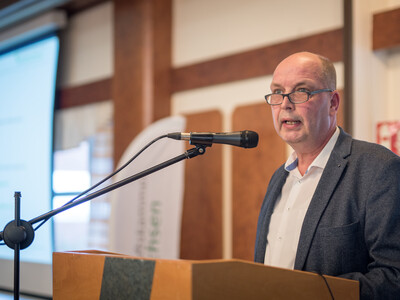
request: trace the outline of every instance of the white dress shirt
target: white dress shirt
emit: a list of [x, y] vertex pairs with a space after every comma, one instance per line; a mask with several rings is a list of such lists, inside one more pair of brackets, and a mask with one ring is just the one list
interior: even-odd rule
[[275, 205], [273, 213], [271, 217], [267, 239], [267, 243], [265, 255], [264, 264], [284, 268], [293, 269], [301, 230], [304, 218], [320, 178], [336, 142], [340, 131], [338, 127], [329, 141], [320, 153], [311, 164], [303, 176], [300, 173], [297, 167], [298, 158], [294, 151], [285, 163], [285, 168], [289, 173], [285, 183], [282, 188], [282, 192]]

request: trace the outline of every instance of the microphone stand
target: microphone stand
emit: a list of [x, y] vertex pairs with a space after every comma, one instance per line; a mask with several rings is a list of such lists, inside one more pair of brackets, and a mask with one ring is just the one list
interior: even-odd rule
[[21, 192], [15, 192], [15, 219], [7, 224], [2, 232], [0, 232], [0, 241], [3, 240], [8, 247], [14, 250], [14, 300], [18, 300], [20, 293], [20, 250], [24, 249], [30, 246], [34, 239], [34, 230], [32, 225], [41, 221], [44, 221], [63, 211], [67, 210], [82, 203], [86, 202], [109, 192], [160, 170], [183, 160], [192, 158], [205, 153], [205, 148], [211, 146], [211, 144], [205, 145], [196, 144], [194, 148], [188, 150], [184, 153], [171, 159], [117, 182], [97, 191], [75, 201], [48, 212], [29, 221], [28, 222], [20, 219], [20, 202]]

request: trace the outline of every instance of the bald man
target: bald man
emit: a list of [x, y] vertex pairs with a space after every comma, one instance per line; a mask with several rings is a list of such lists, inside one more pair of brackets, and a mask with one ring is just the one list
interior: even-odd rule
[[259, 216], [255, 249], [255, 261], [273, 266], [314, 272], [356, 280], [360, 281], [360, 299], [400, 299], [400, 158], [382, 146], [354, 139], [337, 126], [337, 114], [341, 98], [336, 90], [336, 74], [334, 66], [327, 58], [308, 52], [300, 52], [287, 57], [275, 69], [271, 85], [271, 93], [264, 97], [271, 108], [276, 133], [294, 150], [287, 161], [272, 176]]

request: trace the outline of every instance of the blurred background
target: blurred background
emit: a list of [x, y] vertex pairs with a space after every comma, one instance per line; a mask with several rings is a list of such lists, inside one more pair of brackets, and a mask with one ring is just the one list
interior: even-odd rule
[[[400, 76], [400, 0], [245, 0], [80, 0], [6, 0], [0, 2], [0, 135], [3, 144], [0, 153], [0, 231], [13, 217], [13, 190], [22, 189], [22, 218], [28, 220], [59, 206], [107, 176], [119, 165], [126, 150], [135, 138], [157, 121], [176, 116], [184, 118], [184, 131], [224, 132], [250, 130], [258, 132], [260, 139], [258, 148], [248, 149], [218, 145], [208, 148], [206, 155], [184, 162], [182, 197], [178, 210], [178, 241], [175, 258], [188, 259], [222, 259], [237, 258], [252, 261], [258, 214], [269, 180], [275, 169], [283, 163], [290, 151], [275, 134], [270, 110], [263, 97], [268, 93], [273, 70], [279, 61], [294, 52], [309, 51], [325, 55], [335, 63], [338, 79], [338, 89], [342, 97], [338, 124], [356, 138], [380, 143], [398, 153], [399, 146], [400, 106], [398, 99]], [[21, 255], [24, 262], [21, 290], [28, 294], [51, 297], [51, 253], [57, 251], [91, 249], [119, 251], [109, 243], [118, 233], [110, 224], [113, 214], [112, 195], [106, 195], [58, 215], [39, 229], [33, 245]], [[12, 250], [0, 245], [0, 289], [12, 290]], [[26, 176], [14, 171], [32, 169]], [[11, 177], [16, 178], [17, 185], [8, 183]], [[156, 183], [150, 183], [150, 189], [158, 189]], [[18, 155], [24, 158], [22, 162], [15, 160]], [[178, 199], [164, 199], [172, 203]]]

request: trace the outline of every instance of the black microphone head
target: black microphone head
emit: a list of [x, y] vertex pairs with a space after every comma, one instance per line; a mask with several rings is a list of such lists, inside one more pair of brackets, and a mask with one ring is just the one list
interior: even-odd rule
[[242, 131], [241, 138], [241, 145], [239, 146], [246, 148], [253, 148], [257, 146], [259, 138], [257, 133], [253, 131], [252, 131], [244, 130], [246, 131]]

